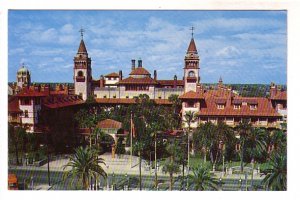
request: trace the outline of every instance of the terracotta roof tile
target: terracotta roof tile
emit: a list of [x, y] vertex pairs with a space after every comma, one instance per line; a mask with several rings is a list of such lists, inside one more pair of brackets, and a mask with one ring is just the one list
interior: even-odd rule
[[[172, 85], [173, 87], [175, 80], [157, 80], [157, 82], [161, 85]], [[179, 86], [184, 86], [184, 81], [182, 80], [177, 80], [177, 83], [175, 83]]]
[[[247, 98], [239, 97], [237, 98], [238, 102], [243, 101], [241, 102], [246, 102], [251, 100], [251, 102], [257, 102], [257, 109], [255, 110], [250, 110], [250, 106], [248, 105], [241, 105], [240, 109], [234, 109], [234, 108], [233, 104], [226, 104], [224, 108], [225, 109], [218, 109], [216, 104], [215, 102], [216, 98], [209, 96], [205, 98], [205, 103], [201, 105], [201, 108], [199, 113], [198, 113], [200, 117], [203, 116], [253, 116], [278, 117], [279, 115], [276, 111], [272, 106], [271, 102], [266, 98], [256, 97], [258, 98]], [[232, 102], [236, 101], [234, 98]]]
[[204, 97], [199, 93], [192, 91], [190, 91], [183, 94], [184, 95], [179, 96], [179, 99], [203, 99]]
[[47, 96], [49, 95], [49, 91], [38, 91], [28, 88], [23, 88], [21, 92], [20, 92], [15, 96], [20, 97], [42, 97]]
[[287, 100], [287, 92], [285, 91], [277, 91], [277, 94], [272, 98], [270, 99], [275, 100]]
[[153, 85], [158, 84], [157, 81], [156, 81], [153, 79], [149, 77], [137, 78], [129, 77], [127, 78], [126, 78], [122, 80], [120, 80], [118, 84], [149, 84]]
[[97, 124], [97, 127], [99, 128], [112, 129], [110, 128], [118, 129], [122, 128], [122, 123], [111, 119], [106, 119], [101, 121], [100, 120]]
[[131, 72], [129, 75], [150, 75], [150, 74], [145, 68], [141, 67], [138, 67], [136, 68], [132, 71]]
[[83, 40], [81, 40], [78, 50], [78, 53], [87, 53], [87, 50], [85, 44]]
[[106, 75], [104, 76], [106, 77], [119, 77], [119, 74], [114, 72]]
[[197, 50], [194, 39], [192, 38], [189, 45], [187, 52], [197, 52]]
[[60, 108], [70, 106], [79, 105], [85, 103], [79, 96], [71, 95], [58, 95], [54, 96], [50, 96], [44, 99], [43, 100], [43, 105], [49, 108]]
[[[135, 100], [133, 99], [119, 98], [113, 99], [115, 98], [97, 98], [95, 99], [97, 103], [102, 104], [135, 104]], [[166, 99], [156, 99], [154, 100], [156, 104], [163, 105], [169, 105], [173, 104]]]

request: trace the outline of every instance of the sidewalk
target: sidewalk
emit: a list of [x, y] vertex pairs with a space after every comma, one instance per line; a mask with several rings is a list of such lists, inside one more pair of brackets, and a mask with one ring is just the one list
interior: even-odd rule
[[[103, 168], [110, 176], [112, 173], [117, 174], [139, 175], [139, 158], [135, 156], [132, 156], [132, 160], [130, 160], [130, 155], [123, 155], [119, 157], [116, 154], [116, 158], [112, 158], [110, 153], [106, 153], [100, 156], [100, 157], [104, 159], [106, 165], [102, 165]], [[70, 167], [68, 167], [64, 170], [62, 167], [68, 163], [69, 159], [65, 157], [60, 157], [62, 158], [49, 162], [50, 171], [66, 171], [70, 170]], [[245, 178], [245, 174], [222, 174], [222, 172], [217, 171], [213, 172], [213, 173], [216, 178], [229, 179], [236, 179]], [[141, 172], [143, 176], [154, 176], [155, 170], [145, 166], [146, 161], [142, 160]], [[41, 167], [29, 166], [13, 166], [13, 168], [18, 169], [23, 169], [36, 170], [47, 171], [48, 167], [47, 163]], [[170, 176], [162, 172], [162, 166], [159, 166], [157, 173], [158, 176]], [[262, 179], [261, 175], [254, 175], [252, 179]], [[248, 175], [248, 178], [252, 176]]]

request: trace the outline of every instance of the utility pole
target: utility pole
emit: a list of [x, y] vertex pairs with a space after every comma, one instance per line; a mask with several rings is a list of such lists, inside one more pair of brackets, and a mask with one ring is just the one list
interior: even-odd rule
[[190, 134], [190, 128], [189, 126], [188, 133], [188, 155], [187, 170], [187, 190], [189, 186], [189, 182], [188, 184], [189, 181], [188, 180], [190, 165], [190, 154], [189, 156], [190, 150], [190, 136], [189, 138]]

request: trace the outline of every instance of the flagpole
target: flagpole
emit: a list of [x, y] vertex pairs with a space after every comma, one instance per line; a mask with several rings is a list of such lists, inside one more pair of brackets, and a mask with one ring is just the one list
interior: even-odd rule
[[132, 151], [133, 153], [132, 144], [132, 136], [133, 132], [132, 134], [133, 130], [133, 125], [132, 112], [131, 113], [131, 122], [130, 137], [130, 165], [132, 169]]

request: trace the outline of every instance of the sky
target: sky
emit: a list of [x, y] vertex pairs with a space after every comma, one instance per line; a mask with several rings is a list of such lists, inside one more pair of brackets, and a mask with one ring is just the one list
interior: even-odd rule
[[47, 10], [9, 10], [8, 17], [8, 82], [16, 81], [16, 73], [23, 63], [31, 72], [32, 82], [73, 82], [73, 59], [78, 49], [81, 38], [79, 30], [85, 28], [84, 39], [88, 53], [92, 60], [92, 69], [93, 79], [98, 79], [102, 75], [123, 70], [123, 77], [128, 77], [131, 67], [131, 59], [142, 59], [144, 67], [152, 74], [155, 69], [158, 73], [158, 79], [173, 79], [175, 74], [179, 78], [183, 77], [184, 57], [191, 38], [191, 26], [195, 28], [194, 37], [200, 58], [200, 75], [202, 83], [216, 83], [221, 76], [224, 83], [243, 83], [252, 84], [256, 83], [269, 84], [273, 81], [277, 84], [286, 84], [287, 78], [287, 11], [135, 11], [99, 10], [95, 11]]

